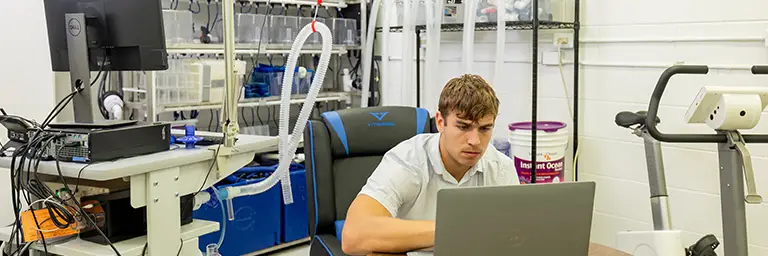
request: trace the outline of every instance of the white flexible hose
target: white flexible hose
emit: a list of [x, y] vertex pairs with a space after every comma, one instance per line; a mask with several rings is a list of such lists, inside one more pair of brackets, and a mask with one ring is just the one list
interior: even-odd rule
[[497, 12], [496, 49], [496, 53], [494, 83], [493, 85], [497, 88], [502, 85], [502, 70], [505, 56], [506, 14], [505, 0], [496, 0]]
[[[240, 196], [259, 194], [273, 187], [278, 181], [282, 181], [282, 190], [285, 204], [294, 203], [291, 189], [289, 168], [300, 140], [303, 135], [306, 124], [324, 80], [331, 56], [332, 42], [331, 32], [325, 24], [318, 22], [313, 22], [305, 26], [298, 34], [289, 54], [283, 81], [281, 96], [279, 137], [280, 141], [280, 158], [277, 170], [263, 181], [258, 183], [243, 186], [229, 187], [224, 190], [221, 197], [228, 199]], [[313, 24], [316, 31], [320, 33], [322, 40], [322, 49], [319, 64], [316, 71], [315, 76], [292, 133], [288, 135], [291, 87], [293, 83], [295, 66], [298, 60], [300, 50], [306, 40], [313, 31]]]
[[435, 11], [436, 1], [434, 0], [425, 0], [426, 22], [426, 30], [427, 40], [425, 72], [424, 79], [425, 79], [424, 88], [432, 88], [435, 84], [435, 79], [438, 75], [437, 70], [438, 60], [439, 56], [435, 50], [439, 44], [440, 26], [435, 26], [436, 20], [442, 18], [438, 15], [435, 15], [436, 9]]
[[[403, 19], [402, 42], [402, 71], [401, 78], [402, 80], [401, 85], [408, 89], [416, 86], [412, 85], [414, 81], [412, 77], [413, 73], [413, 63], [414, 57], [412, 48], [414, 44], [413, 37], [415, 31], [413, 5], [414, 7], [413, 0], [403, 0]], [[401, 99], [408, 99], [407, 95], [412, 95], [411, 90], [401, 90]], [[407, 102], [401, 102], [401, 104], [405, 104]]]
[[389, 68], [389, 43], [388, 45], [390, 34], [390, 15], [395, 8], [394, 1], [390, 0], [385, 0], [382, 4], [381, 17], [382, 15], [382, 34], [381, 38], [382, 42], [381, 47], [381, 67], [380, 76], [381, 78], [379, 84], [380, 94], [376, 97], [379, 97], [379, 103], [384, 98], [383, 95], [388, 95], [388, 87], [384, 83], [388, 82], [391, 77], [391, 71]]
[[465, 7], [464, 28], [463, 34], [462, 53], [462, 64], [464, 73], [468, 74], [472, 73], [472, 68], [474, 60], [473, 58], [474, 50], [474, 44], [475, 24], [477, 8], [477, 0], [469, 0], [464, 3]]
[[370, 22], [368, 23], [366, 43], [364, 50], [362, 59], [363, 69], [363, 83], [361, 97], [361, 107], [368, 107], [368, 101], [370, 88], [371, 72], [372, 74], [371, 66], [373, 55], [374, 48], [373, 50], [374, 37], [376, 30], [376, 23], [380, 5], [381, 5], [381, 0], [374, 0], [372, 6], [370, 16]]

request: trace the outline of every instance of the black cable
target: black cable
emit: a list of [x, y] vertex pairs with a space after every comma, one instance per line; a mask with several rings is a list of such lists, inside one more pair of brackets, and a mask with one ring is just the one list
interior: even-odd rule
[[97, 96], [97, 105], [101, 114], [103, 118], [108, 119], [109, 119], [109, 113], [107, 109], [105, 108], [104, 103], [104, 97], [106, 93], [106, 91], [107, 81], [112, 78], [110, 78], [110, 72], [107, 72], [107, 75], [103, 76], [100, 83]]
[[105, 48], [103, 51], [103, 58], [102, 63], [99, 68], [99, 70], [96, 76], [92, 82], [91, 80], [89, 87], [92, 87], [99, 79], [104, 69], [104, 65], [105, 66], [108, 59], [107, 51]]
[[80, 179], [82, 173], [85, 169], [91, 165], [90, 163], [88, 164], [87, 164], [78, 171], [78, 173], [76, 181], [74, 193], [78, 192], [79, 191], [79, 187]]
[[255, 121], [256, 123], [256, 119], [254, 111], [254, 107], [252, 107], [250, 108], [251, 112], [252, 122], [252, 126], [256, 126]]
[[[183, 247], [183, 241], [180, 237], [180, 246], [179, 248], [176, 256], [179, 256]], [[148, 244], [148, 242], [145, 242], [145, 244], [142, 250], [142, 256], [145, 256]]]
[[219, 130], [220, 125], [219, 121], [220, 119], [219, 112], [217, 109], [216, 114], [216, 128], [215, 132], [218, 132]]
[[[216, 11], [213, 22], [211, 25], [211, 29], [215, 29], [217, 23], [219, 19], [219, 14], [220, 10], [218, 3], [214, 3], [215, 7], [216, 7]], [[224, 35], [218, 35], [221, 37]]]
[[[277, 106], [275, 106], [272, 108], [274, 112], [272, 113], [273, 119], [275, 125], [279, 130], [278, 118], [279, 120], [279, 112], [277, 108]], [[290, 112], [289, 115], [290, 117]]]
[[179, 248], [176, 256], [179, 256], [182, 250], [184, 241], [180, 238], [180, 246]]
[[[42, 129], [48, 125], [68, 104], [74, 97], [77, 91], [69, 94], [57, 103], [40, 126], [36, 127], [37, 131], [31, 137], [29, 142], [18, 149], [14, 153], [11, 161], [12, 165], [11, 177], [12, 181], [12, 202], [16, 219], [14, 227], [12, 231], [10, 242], [16, 241], [17, 246], [21, 244], [20, 202], [22, 189], [28, 191], [22, 195], [29, 205], [31, 203], [29, 194], [35, 194], [38, 198], [52, 200], [43, 202], [44, 207], [49, 211], [50, 219], [57, 227], [66, 227], [75, 222], [74, 216], [64, 205], [74, 208], [73, 205], [77, 207], [81, 215], [85, 215], [91, 225], [96, 226], [91, 218], [83, 210], [78, 203], [71, 204], [61, 198], [42, 182], [39, 182], [38, 173], [39, 162], [43, 157], [47, 157], [51, 154], [46, 151], [51, 142], [58, 137], [44, 134], [41, 134]], [[58, 152], [54, 152], [53, 156], [56, 161], [59, 177], [67, 190], [71, 192], [61, 172], [60, 165], [57, 158]], [[31, 212], [38, 228], [40, 230], [38, 221], [33, 207]], [[97, 79], [92, 82], [91, 85], [95, 83], [101, 75], [105, 63], [102, 63], [101, 69], [97, 75]], [[31, 174], [26, 175], [27, 182], [22, 181], [25, 166], [26, 164], [26, 171]], [[47, 245], [44, 237], [40, 231], [44, 249], [47, 251]], [[59, 222], [57, 217], [61, 217], [67, 224]], [[110, 244], [113, 250], [120, 256], [119, 252]], [[32, 173], [34, 173], [35, 179], [31, 179]], [[61, 203], [62, 206], [52, 203], [53, 202]], [[74, 197], [69, 197], [74, 202]], [[99, 229], [99, 233], [104, 234]]]
[[256, 110], [256, 115], [259, 121], [260, 125], [264, 125], [264, 123], [260, 115], [259, 107], [257, 105]]
[[244, 110], [246, 109], [244, 107], [242, 112], [241, 110], [241, 115], [243, 119], [245, 126], [246, 127], [248, 127], [248, 123], [246, 118]]
[[211, 25], [211, 17], [210, 8], [211, 0], [208, 0], [207, 9], [207, 21], [206, 26], [208, 29], [210, 34], [211, 33], [213, 32]]
[[[199, 1], [197, 1], [191, 0], [189, 5], [188, 8], [189, 11], [194, 14], [199, 14], [201, 11], [201, 7]], [[192, 8], [193, 3], [196, 4], [197, 8], [197, 11], [194, 11]], [[194, 29], [194, 26], [193, 27]]]
[[208, 131], [211, 131], [213, 120], [213, 109], [209, 109], [210, 113], [210, 117], [208, 127]]
[[[73, 91], [62, 99], [57, 104], [44, 120], [42, 124], [37, 128], [42, 129], [44, 129], [47, 125], [55, 116], [56, 110], [57, 112], [59, 108], [63, 108], [62, 103], [65, 107], [74, 96], [77, 92]], [[35, 134], [35, 137], [38, 133], [39, 135], [39, 132]]]

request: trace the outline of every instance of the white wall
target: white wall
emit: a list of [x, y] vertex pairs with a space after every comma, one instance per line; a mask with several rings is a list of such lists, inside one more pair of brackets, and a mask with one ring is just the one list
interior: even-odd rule
[[[664, 66], [677, 62], [725, 67], [747, 67], [751, 65], [768, 63], [766, 47], [763, 41], [768, 25], [768, 13], [758, 11], [768, 9], [767, 1], [739, 1], [737, 6], [723, 6], [714, 1], [652, 1], [634, 2], [602, 0], [592, 0], [581, 6], [584, 12], [582, 89], [582, 154], [580, 179], [598, 181], [598, 192], [596, 197], [593, 241], [615, 246], [615, 233], [624, 229], [651, 229], [647, 184], [642, 146], [639, 139], [613, 124], [613, 116], [619, 111], [645, 109], [656, 81]], [[689, 245], [705, 234], [712, 233], [722, 238], [716, 146], [708, 144], [664, 144], [663, 149], [674, 227], [684, 230], [684, 242]], [[745, 70], [712, 69], [708, 76], [674, 77], [663, 99], [660, 114], [662, 131], [704, 133], [711, 132], [705, 125], [687, 125], [683, 120], [683, 113], [699, 88], [705, 85], [766, 85], [768, 78], [754, 76]], [[750, 255], [768, 255], [768, 205], [748, 205], [747, 209]], [[768, 197], [768, 147], [750, 144], [759, 193]], [[768, 133], [768, 125], [765, 119], [751, 132]], [[664, 4], [664, 8], [652, 7]]]
[[[0, 24], [4, 24], [3, 29], [3, 38], [0, 42], [0, 47], [3, 51], [2, 58], [0, 62], [0, 108], [4, 108], [8, 113], [32, 118], [40, 122], [45, 118], [54, 105], [53, 73], [51, 68], [43, 6], [43, 1], [7, 1], [0, 10]], [[6, 130], [0, 125], [0, 141], [4, 142], [6, 138]]]
[[[627, 110], [634, 111], [646, 109], [652, 90], [664, 68], [678, 62], [724, 67], [745, 67], [768, 62], [768, 52], [763, 40], [768, 29], [768, 1], [752, 0], [729, 4], [714, 0], [644, 1], [582, 0], [582, 34], [580, 112], [580, 180], [595, 180], [599, 186], [596, 197], [592, 241], [615, 247], [617, 232], [627, 230], [652, 230], [647, 176], [642, 141], [614, 123], [615, 113]], [[664, 157], [675, 229], [684, 230], [684, 243], [691, 244], [705, 234], [714, 233], [722, 240], [716, 146], [708, 144], [664, 144]], [[493, 85], [502, 103], [495, 136], [507, 136], [506, 123], [530, 119], [530, 37], [531, 33], [511, 31], [507, 33], [504, 80], [509, 82]], [[673, 78], [660, 107], [661, 130], [667, 132], [711, 133], [705, 125], [688, 125], [683, 120], [683, 113], [699, 88], [705, 85], [766, 85], [768, 77], [755, 77], [745, 70], [711, 69], [709, 75]], [[539, 118], [546, 120], [569, 120], [563, 91], [557, 67], [540, 65], [539, 70]], [[423, 89], [424, 98], [422, 105], [434, 113], [440, 88], [450, 78], [460, 74], [461, 34], [443, 33], [439, 82]], [[747, 211], [749, 233], [750, 255], [768, 255], [768, 205], [749, 205]], [[475, 70], [490, 81], [494, 79], [493, 69], [495, 37], [493, 33], [477, 33], [475, 48]], [[768, 199], [768, 146], [749, 145], [752, 154], [759, 193]], [[396, 82], [385, 82], [390, 93], [399, 87], [400, 43], [390, 43], [393, 65], [388, 78]], [[384, 94], [386, 104], [412, 105], [416, 100]], [[553, 51], [551, 32], [543, 32], [540, 47], [545, 51]], [[752, 132], [768, 133], [768, 120], [764, 119]], [[570, 91], [573, 65], [566, 65], [565, 76]], [[568, 59], [573, 60], [572, 52], [568, 52]], [[412, 86], [405, 86], [404, 90], [412, 90]]]

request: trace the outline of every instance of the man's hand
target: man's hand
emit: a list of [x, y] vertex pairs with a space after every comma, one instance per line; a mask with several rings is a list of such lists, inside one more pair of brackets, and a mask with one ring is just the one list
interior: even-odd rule
[[401, 253], [430, 247], [434, 246], [435, 221], [414, 221], [397, 219], [392, 217], [388, 210], [372, 197], [362, 194], [354, 200], [349, 209], [342, 234], [342, 248], [345, 253], [352, 255], [363, 255], [375, 252]]

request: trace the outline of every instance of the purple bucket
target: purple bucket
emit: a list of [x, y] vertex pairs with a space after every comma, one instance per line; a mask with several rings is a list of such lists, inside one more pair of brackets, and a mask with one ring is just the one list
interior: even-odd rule
[[[537, 178], [536, 183], [556, 183], [565, 181], [565, 152], [568, 144], [569, 136], [565, 123], [552, 121], [541, 121], [537, 123], [536, 131], [537, 141], [537, 151], [536, 162]], [[532, 134], [533, 136], [532, 122], [520, 122], [509, 124], [510, 157], [514, 160], [517, 173], [521, 184], [531, 183], [532, 169]]]

